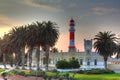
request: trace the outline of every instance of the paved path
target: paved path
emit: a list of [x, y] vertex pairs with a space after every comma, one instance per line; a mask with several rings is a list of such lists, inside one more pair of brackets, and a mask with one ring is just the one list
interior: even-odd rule
[[[7, 77], [7, 80], [36, 80], [36, 77], [32, 76], [26, 77], [18, 75], [13, 75], [15, 76], [11, 76]], [[37, 80], [45, 80], [41, 77], [38, 77]], [[1, 77], [0, 75], [0, 80], [5, 80]]]

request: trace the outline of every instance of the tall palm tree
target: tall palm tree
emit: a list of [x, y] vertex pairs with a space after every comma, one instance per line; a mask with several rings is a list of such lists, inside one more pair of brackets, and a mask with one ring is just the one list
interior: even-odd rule
[[26, 25], [25, 27], [23, 26], [19, 26], [21, 27], [17, 27], [11, 28], [13, 29], [9, 32], [11, 36], [10, 35], [10, 40], [11, 44], [13, 44], [14, 51], [16, 54], [16, 68], [18, 68], [18, 66], [21, 56], [22, 58], [22, 67], [24, 70], [24, 64], [25, 60], [24, 62], [25, 58], [24, 60], [25, 55], [25, 51], [26, 41], [27, 37], [26, 39]]
[[[38, 30], [38, 26], [34, 23], [30, 25], [28, 25], [27, 30], [27, 37], [26, 35], [27, 39], [27, 42], [26, 42], [29, 49], [28, 51], [29, 57], [29, 69], [31, 70], [32, 65], [31, 67], [32, 59], [32, 52], [35, 46], [41, 44], [37, 42], [39, 41], [37, 40], [41, 40], [37, 38], [40, 38], [38, 37], [39, 33], [38, 35], [39, 31]], [[37, 62], [39, 62], [38, 60]], [[38, 67], [39, 67], [39, 66], [38, 65]]]
[[104, 59], [105, 69], [107, 69], [107, 63], [108, 57], [112, 56], [114, 52], [116, 49], [116, 45], [114, 41], [116, 41], [116, 38], [114, 33], [113, 35], [110, 31], [106, 31], [104, 32], [100, 32], [96, 35], [95, 36], [94, 41], [95, 39], [94, 47], [97, 53], [101, 55], [101, 57], [102, 55]]
[[42, 34], [44, 27], [44, 21], [42, 22], [38, 22], [37, 20], [36, 24], [37, 28], [36, 26], [36, 34], [37, 38], [36, 39], [36, 44], [35, 42], [36, 46], [36, 55], [37, 61], [36, 59], [37, 65], [37, 70], [41, 69], [40, 68], [40, 63], [39, 65], [40, 59], [40, 49], [42, 42], [43, 39], [42, 38], [43, 34]]
[[3, 62], [5, 69], [6, 67], [6, 55], [13, 55], [10, 53], [14, 53], [13, 52], [10, 42], [9, 44], [9, 39], [10, 35], [8, 34], [4, 34], [3, 38], [0, 40], [0, 46], [1, 52], [3, 56]]
[[50, 47], [53, 47], [57, 41], [59, 36], [59, 31], [57, 26], [55, 25], [57, 24], [50, 21], [46, 22], [44, 22], [44, 24], [42, 28], [42, 34], [41, 38], [42, 40], [41, 45], [45, 50], [46, 54], [45, 52], [46, 60], [46, 71], [48, 71], [48, 65], [49, 55]]

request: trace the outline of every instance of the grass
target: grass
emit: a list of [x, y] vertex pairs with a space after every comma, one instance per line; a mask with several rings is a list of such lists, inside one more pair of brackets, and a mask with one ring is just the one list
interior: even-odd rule
[[[66, 72], [68, 73], [62, 72], [60, 72], [59, 75], [62, 75], [69, 74], [69, 77], [75, 78], [75, 80], [120, 80], [120, 73], [106, 74], [81, 74], [75, 73], [69, 72], [71, 73]], [[30, 72], [27, 70], [17, 70], [17, 72], [15, 71], [11, 71], [6, 74], [13, 75], [16, 73], [19, 73], [19, 75], [25, 75], [23, 76], [29, 75], [30, 77]], [[45, 72], [45, 73], [48, 77], [53, 76], [54, 76], [59, 73], [51, 72]], [[5, 70], [4, 69], [0, 69], [1, 72]]]
[[[115, 73], [113, 74], [101, 74], [97, 75], [93, 74], [88, 75], [86, 74], [76, 74], [75, 77], [76, 80], [120, 80], [120, 73]], [[69, 74], [72, 75], [74, 73]]]
[[[75, 79], [76, 80], [120, 80], [120, 73], [108, 74], [80, 74], [76, 73], [75, 76], [74, 73], [69, 73], [70, 77], [73, 77], [73, 74]], [[51, 76], [55, 73], [50, 72], [47, 72], [47, 75]], [[67, 74], [65, 73], [60, 73], [60, 75]]]

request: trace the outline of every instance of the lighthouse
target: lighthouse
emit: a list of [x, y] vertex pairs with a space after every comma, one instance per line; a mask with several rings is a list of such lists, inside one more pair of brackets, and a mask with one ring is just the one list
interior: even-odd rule
[[74, 51], [76, 51], [75, 42], [74, 38], [75, 40], [75, 33], [74, 35], [75, 29], [75, 23], [73, 19], [71, 18], [69, 26], [70, 26], [69, 29], [69, 42], [70, 40], [69, 45], [69, 52]]

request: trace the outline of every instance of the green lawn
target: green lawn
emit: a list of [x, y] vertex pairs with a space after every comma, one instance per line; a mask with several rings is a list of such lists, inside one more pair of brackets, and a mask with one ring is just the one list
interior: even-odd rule
[[[116, 73], [114, 74], [103, 74], [95, 75], [91, 74], [93, 75], [83, 74], [76, 74], [75, 76], [76, 80], [120, 80], [120, 73]], [[72, 76], [74, 74], [71, 73], [70, 75]]]
[[[120, 73], [108, 74], [75, 74], [75, 76], [73, 73], [69, 73], [70, 77], [73, 77], [73, 74], [75, 79], [76, 80], [120, 80]], [[47, 75], [51, 76], [55, 74], [51, 72], [47, 72]], [[65, 73], [59, 73], [62, 74], [67, 74]]]

